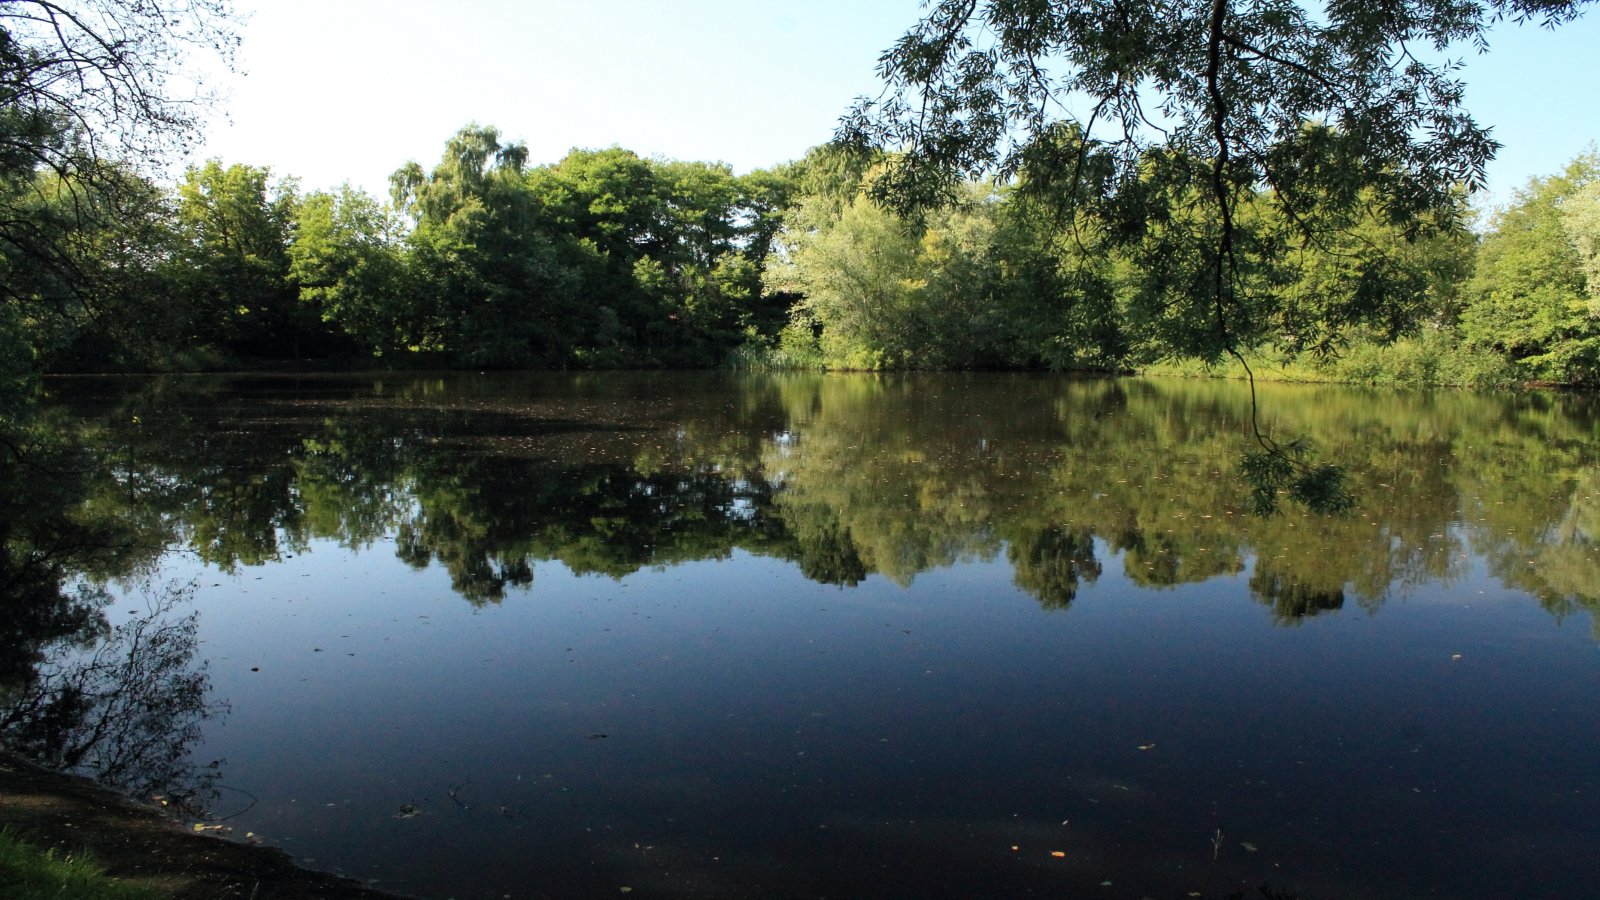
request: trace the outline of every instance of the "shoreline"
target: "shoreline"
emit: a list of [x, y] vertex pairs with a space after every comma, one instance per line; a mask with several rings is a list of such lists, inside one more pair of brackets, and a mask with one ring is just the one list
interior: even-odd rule
[[7, 750], [0, 749], [0, 826], [37, 847], [64, 855], [88, 851], [111, 878], [156, 890], [179, 900], [229, 898], [285, 898], [289, 900], [392, 900], [403, 895], [381, 891], [337, 875], [301, 867], [283, 850], [185, 830], [180, 823], [157, 808], [137, 801], [83, 777], [46, 770]]

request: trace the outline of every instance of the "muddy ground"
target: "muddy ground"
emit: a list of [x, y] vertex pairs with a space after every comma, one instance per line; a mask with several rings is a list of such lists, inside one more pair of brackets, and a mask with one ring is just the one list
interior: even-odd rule
[[141, 804], [78, 777], [48, 772], [0, 749], [0, 825], [38, 847], [55, 848], [58, 855], [88, 850], [109, 875], [154, 888], [182, 900], [220, 900], [224, 898], [327, 898], [331, 900], [377, 900], [396, 897], [330, 874], [301, 869], [282, 851], [190, 831], [156, 806]]

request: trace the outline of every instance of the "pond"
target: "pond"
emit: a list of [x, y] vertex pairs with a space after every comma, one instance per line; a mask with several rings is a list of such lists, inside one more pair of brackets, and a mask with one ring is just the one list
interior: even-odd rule
[[[279, 846], [313, 866], [424, 897], [1222, 897], [1262, 885], [1303, 898], [1569, 898], [1590, 893], [1600, 829], [1600, 442], [1600, 405], [1585, 396], [1429, 394], [1276, 384], [1261, 387], [1262, 428], [1347, 467], [1358, 506], [1347, 516], [1250, 515], [1236, 463], [1251, 448], [1248, 389], [1228, 381], [1080, 380], [1040, 375], [873, 375], [548, 374], [327, 376], [51, 381], [34, 427], [82, 464], [49, 469], [74, 484], [50, 493], [35, 476], [13, 478], [11, 511], [116, 537], [64, 574], [60, 597], [94, 607], [92, 621], [45, 649], [43, 667], [59, 682], [92, 661], [155, 655], [101, 666], [87, 719], [121, 726], [117, 736], [79, 725], [75, 764], [191, 807], [196, 824]], [[64, 533], [17, 518], [11, 534]]]

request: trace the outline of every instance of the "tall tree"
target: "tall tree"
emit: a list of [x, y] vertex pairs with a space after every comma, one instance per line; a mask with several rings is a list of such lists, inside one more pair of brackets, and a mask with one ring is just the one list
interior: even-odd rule
[[[1580, 268], [1585, 278], [1591, 316], [1600, 315], [1600, 177], [1575, 192], [1562, 203], [1562, 224], [1569, 242], [1577, 256]], [[1600, 154], [1590, 153], [1591, 157], [1600, 159]]]
[[578, 358], [589, 365], [652, 365], [705, 366], [719, 364], [750, 333], [773, 333], [780, 325], [763, 292], [762, 265], [789, 196], [789, 179], [781, 173], [754, 173], [739, 179], [725, 163], [647, 160], [626, 149], [614, 147], [601, 150], [574, 150], [556, 164], [529, 172], [528, 182], [557, 237], [564, 258], [581, 276], [587, 302], [573, 308], [589, 337]]
[[[1463, 107], [1463, 86], [1446, 52], [1463, 45], [1483, 48], [1488, 27], [1505, 18], [1556, 25], [1577, 17], [1589, 0], [1404, 0], [1392, 3], [1298, 3], [1281, 0], [1185, 0], [1161, 5], [1129, 0], [932, 0], [925, 16], [880, 58], [885, 90], [878, 98], [859, 100], [837, 135], [848, 146], [883, 147], [899, 153], [879, 194], [903, 207], [929, 206], [948, 198], [961, 179], [986, 170], [1011, 175], [1030, 165], [1068, 208], [1087, 202], [1107, 221], [1149, 223], [1126, 234], [1135, 244], [1164, 228], [1186, 270], [1171, 273], [1183, 289], [1169, 294], [1158, 312], [1171, 321], [1166, 352], [1214, 359], [1277, 340], [1283, 295], [1252, 283], [1252, 265], [1265, 245], [1242, 219], [1245, 203], [1266, 202], [1310, 242], [1347, 229], [1370, 210], [1413, 231], [1458, 217], [1458, 186], [1478, 187], [1497, 144]], [[1347, 312], [1349, 325], [1390, 318], [1385, 295], [1372, 291]], [[1084, 135], [1076, 152], [1053, 153], [1041, 139], [1066, 124]], [[1312, 473], [1267, 437], [1257, 434], [1269, 456], [1306, 476]], [[1110, 165], [1100, 191], [1084, 194], [1081, 180], [1102, 162]]]
[[288, 280], [292, 215], [298, 201], [295, 182], [273, 179], [269, 169], [241, 164], [224, 165], [214, 158], [199, 166], [190, 166], [178, 188], [177, 218], [180, 237], [178, 284], [194, 315], [194, 338], [260, 357], [299, 357], [307, 350], [307, 340], [315, 337], [320, 323], [314, 314], [301, 308], [294, 287]]
[[417, 320], [419, 300], [409, 280], [398, 215], [371, 196], [346, 184], [336, 192], [314, 192], [302, 198], [294, 213], [293, 234], [288, 250], [290, 279], [298, 286], [301, 302], [310, 306], [322, 318], [352, 339], [360, 350], [378, 357], [403, 351], [412, 343], [410, 329]]
[[1581, 235], [1585, 201], [1600, 182], [1600, 154], [1590, 152], [1575, 159], [1559, 174], [1531, 180], [1510, 206], [1495, 215], [1479, 250], [1477, 270], [1468, 286], [1469, 304], [1462, 316], [1462, 326], [1467, 342], [1510, 356], [1523, 378], [1571, 383], [1600, 383], [1600, 325], [1588, 286], [1582, 241], [1570, 240]]
[[842, 206], [826, 193], [808, 197], [791, 213], [769, 274], [773, 287], [800, 295], [793, 310], [799, 326], [819, 329], [818, 345], [824, 364], [844, 368], [977, 368], [1003, 363], [1014, 332], [1002, 316], [996, 294], [1000, 265], [997, 256], [997, 200], [984, 185], [972, 184], [960, 202], [930, 213], [919, 223], [908, 222], [872, 200], [864, 191]]
[[574, 286], [570, 274], [557, 255], [544, 214], [525, 179], [526, 147], [519, 143], [502, 143], [497, 129], [473, 123], [448, 140], [441, 161], [427, 174], [413, 161], [391, 175], [391, 191], [395, 207], [411, 217], [416, 226], [409, 237], [414, 296], [409, 347], [441, 353], [459, 364], [482, 366], [560, 365], [570, 357], [572, 340], [567, 305]]

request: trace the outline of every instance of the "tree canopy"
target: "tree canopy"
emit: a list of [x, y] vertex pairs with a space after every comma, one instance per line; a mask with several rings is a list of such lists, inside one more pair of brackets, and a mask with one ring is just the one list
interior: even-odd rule
[[[923, 18], [880, 58], [883, 94], [856, 102], [836, 137], [849, 146], [883, 148], [897, 154], [875, 193], [904, 211], [949, 200], [961, 179], [989, 172], [1021, 177], [1068, 208], [1089, 210], [1125, 243], [1141, 242], [1172, 223], [1197, 242], [1184, 249], [1190, 260], [1178, 308], [1187, 325], [1172, 336], [1170, 352], [1211, 358], [1281, 336], [1274, 330], [1282, 296], [1250, 283], [1250, 265], [1280, 247], [1283, 234], [1253, 228], [1241, 206], [1265, 202], [1287, 228], [1316, 243], [1373, 213], [1412, 230], [1454, 220], [1461, 208], [1459, 188], [1479, 188], [1497, 143], [1463, 106], [1463, 85], [1448, 54], [1463, 46], [1483, 49], [1488, 28], [1503, 18], [1555, 26], [1579, 15], [1587, 0], [1495, 0], [1485, 3], [1422, 0], [1377, 4], [1336, 2], [1316, 5], [1270, 0], [1147, 3], [1125, 0], [1067, 3], [1044, 0], [934, 0]], [[1345, 315], [1352, 325], [1386, 317], [1385, 293], [1373, 292]]]

